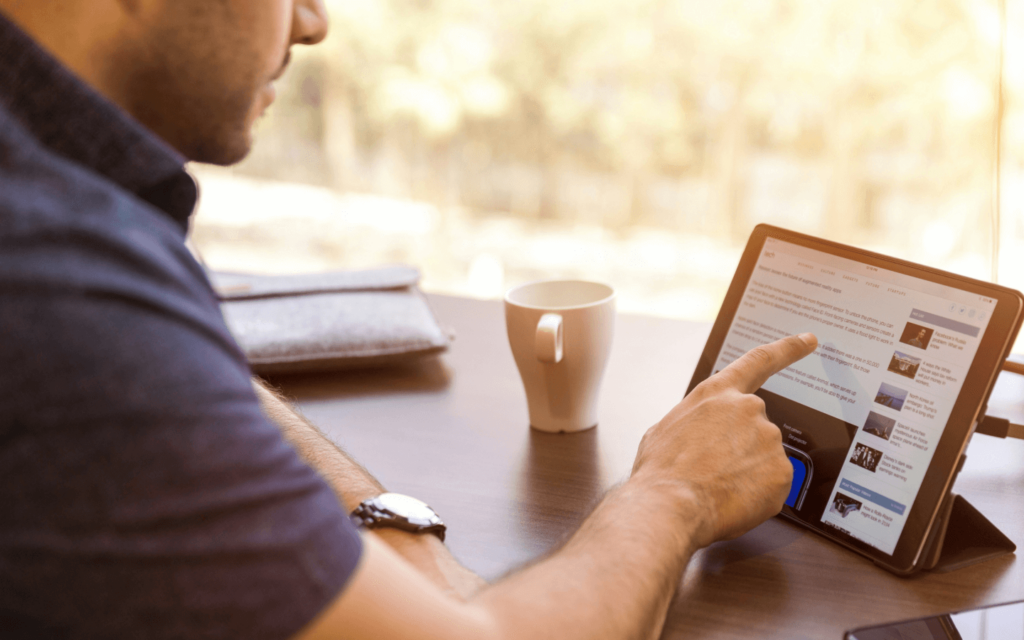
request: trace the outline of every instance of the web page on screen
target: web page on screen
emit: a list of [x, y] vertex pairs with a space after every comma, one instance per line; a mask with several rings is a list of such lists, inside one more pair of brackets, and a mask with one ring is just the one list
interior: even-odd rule
[[819, 338], [817, 352], [770, 378], [761, 390], [770, 418], [779, 425], [797, 475], [805, 481], [807, 496], [796, 503], [797, 486], [787, 502], [803, 518], [833, 527], [892, 555], [995, 306], [994, 299], [897, 273], [769, 237], [764, 246], [713, 369], [719, 371], [753, 347], [788, 335], [811, 331]]

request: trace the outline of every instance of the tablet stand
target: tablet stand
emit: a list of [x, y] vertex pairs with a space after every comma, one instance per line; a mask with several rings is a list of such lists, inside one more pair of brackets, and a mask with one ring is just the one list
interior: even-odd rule
[[[983, 515], [961, 496], [950, 492], [944, 501], [938, 515], [938, 520], [924, 548], [921, 569], [937, 572], [951, 571], [1007, 553], [1013, 553], [1017, 546]], [[1002, 438], [1010, 437], [1024, 440], [1024, 425], [1013, 424], [1007, 419], [984, 415], [977, 427], [977, 433]], [[1024, 361], [1019, 358], [1008, 359], [1003, 365], [1003, 370], [1024, 375]], [[966, 457], [961, 457], [955, 475], [962, 469]]]
[[950, 492], [944, 501], [938, 516], [938, 520], [924, 548], [921, 565], [921, 569], [936, 572], [946, 572], [958, 569], [1001, 555], [1014, 552], [1017, 546], [962, 496]]

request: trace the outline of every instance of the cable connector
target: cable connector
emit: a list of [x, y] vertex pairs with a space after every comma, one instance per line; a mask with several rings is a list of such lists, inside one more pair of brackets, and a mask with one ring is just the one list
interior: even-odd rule
[[[999, 438], [1007, 438], [1024, 439], [1024, 425], [1015, 424], [1006, 419], [986, 415], [982, 417], [976, 429], [976, 433]], [[1024, 354], [1011, 354], [1003, 363], [1001, 370], [1020, 375], [1024, 375]]]
[[1004, 362], [1002, 366], [1002, 370], [1020, 375], [1024, 375], [1024, 357], [1020, 354], [1011, 354]]
[[976, 433], [999, 438], [1007, 438], [1024, 439], [1024, 425], [1020, 425], [1012, 423], [1007, 419], [990, 416], [986, 416], [979, 422]]

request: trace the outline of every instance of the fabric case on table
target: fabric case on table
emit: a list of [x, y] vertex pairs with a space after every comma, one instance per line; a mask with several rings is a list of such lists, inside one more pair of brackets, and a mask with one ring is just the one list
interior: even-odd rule
[[245, 353], [255, 374], [266, 374], [347, 369], [389, 365], [446, 351], [451, 338], [439, 325], [425, 297], [418, 287], [420, 272], [404, 265], [361, 271], [341, 271], [303, 275], [267, 276], [214, 272], [207, 272], [221, 301], [221, 307], [227, 324]]

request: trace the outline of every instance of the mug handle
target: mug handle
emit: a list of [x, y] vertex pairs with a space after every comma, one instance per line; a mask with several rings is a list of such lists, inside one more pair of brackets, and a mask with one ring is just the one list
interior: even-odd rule
[[537, 359], [545, 363], [559, 363], [563, 357], [563, 321], [561, 315], [556, 313], [546, 313], [540, 319], [536, 328], [535, 341], [535, 350]]

